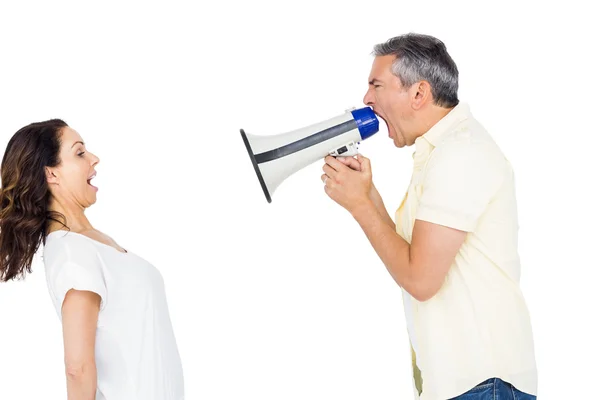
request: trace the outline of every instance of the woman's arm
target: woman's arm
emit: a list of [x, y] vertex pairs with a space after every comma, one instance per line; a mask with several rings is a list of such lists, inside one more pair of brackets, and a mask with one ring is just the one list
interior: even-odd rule
[[95, 361], [95, 345], [96, 331], [101, 297], [94, 292], [71, 289], [67, 292], [62, 307], [62, 317], [64, 348], [64, 358], [67, 382], [67, 400], [95, 400], [97, 381], [97, 377]]

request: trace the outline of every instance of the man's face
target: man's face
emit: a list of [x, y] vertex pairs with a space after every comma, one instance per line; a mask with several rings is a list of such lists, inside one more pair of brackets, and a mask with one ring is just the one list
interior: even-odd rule
[[414, 112], [411, 106], [411, 90], [402, 86], [399, 78], [392, 74], [392, 64], [395, 59], [395, 55], [388, 55], [375, 57], [369, 77], [369, 88], [363, 99], [364, 104], [373, 108], [374, 112], [386, 122], [390, 138], [392, 138], [396, 147], [401, 147], [414, 144], [414, 138], [410, 128], [411, 122], [414, 118]]

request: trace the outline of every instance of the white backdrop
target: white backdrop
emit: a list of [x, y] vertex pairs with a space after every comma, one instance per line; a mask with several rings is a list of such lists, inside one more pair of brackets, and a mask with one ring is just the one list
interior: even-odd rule
[[[101, 161], [97, 168], [98, 202], [86, 212], [94, 226], [154, 264], [164, 275], [173, 323], [184, 366], [187, 399], [395, 399], [411, 397], [408, 342], [400, 292], [351, 216], [325, 195], [320, 179], [322, 163], [317, 162], [290, 177], [276, 190], [272, 204], [267, 204], [238, 131], [270, 135], [298, 128], [344, 113], [345, 108], [362, 106], [375, 43], [409, 31], [432, 34], [445, 42], [460, 71], [460, 97], [493, 135], [517, 170], [523, 290], [531, 311], [540, 379], [539, 396], [543, 399], [589, 398], [599, 371], [597, 291], [600, 262], [598, 258], [598, 124], [598, 27], [593, 13], [574, 0], [553, 7], [543, 2], [501, 2], [311, 1], [296, 2], [146, 2], [56, 3], [3, 2], [0, 8], [0, 141], [2, 154], [11, 135], [27, 123], [58, 117], [77, 130]], [[38, 256], [32, 274], [24, 281], [0, 284], [0, 399], [66, 399], [61, 329], [47, 292], [43, 267]], [[410, 178], [413, 148], [395, 149], [382, 122], [380, 133], [362, 143], [361, 152], [372, 160], [374, 179], [391, 214], [399, 204]]]

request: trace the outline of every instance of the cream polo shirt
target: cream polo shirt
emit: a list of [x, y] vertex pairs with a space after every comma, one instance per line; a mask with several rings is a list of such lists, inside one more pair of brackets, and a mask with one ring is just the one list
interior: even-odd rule
[[486, 130], [471, 115], [468, 105], [461, 103], [416, 141], [413, 175], [406, 195], [395, 215], [397, 233], [410, 244], [415, 218], [469, 232], [439, 291], [429, 300], [422, 302], [415, 299], [402, 289], [413, 358], [414, 386], [415, 398], [422, 400], [445, 400], [464, 393], [488, 378], [498, 377], [514, 385], [517, 389], [533, 395], [537, 395], [537, 372], [532, 331], [528, 309], [519, 285], [520, 273], [520, 261], [517, 248], [518, 240], [518, 227], [514, 177], [512, 167]]

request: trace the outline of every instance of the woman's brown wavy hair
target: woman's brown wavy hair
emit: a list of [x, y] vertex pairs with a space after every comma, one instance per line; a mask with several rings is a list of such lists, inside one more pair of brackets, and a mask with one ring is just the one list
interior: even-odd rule
[[33, 258], [41, 243], [45, 245], [47, 228], [52, 219], [64, 225], [65, 217], [60, 213], [49, 211], [50, 193], [45, 171], [45, 167], [54, 167], [60, 164], [59, 154], [62, 129], [68, 126], [65, 122], [59, 119], [53, 119], [48, 121], [33, 123], [18, 130], [9, 141], [0, 168], [1, 183], [0, 192], [0, 281], [7, 281], [25, 276], [25, 271], [30, 272]]

